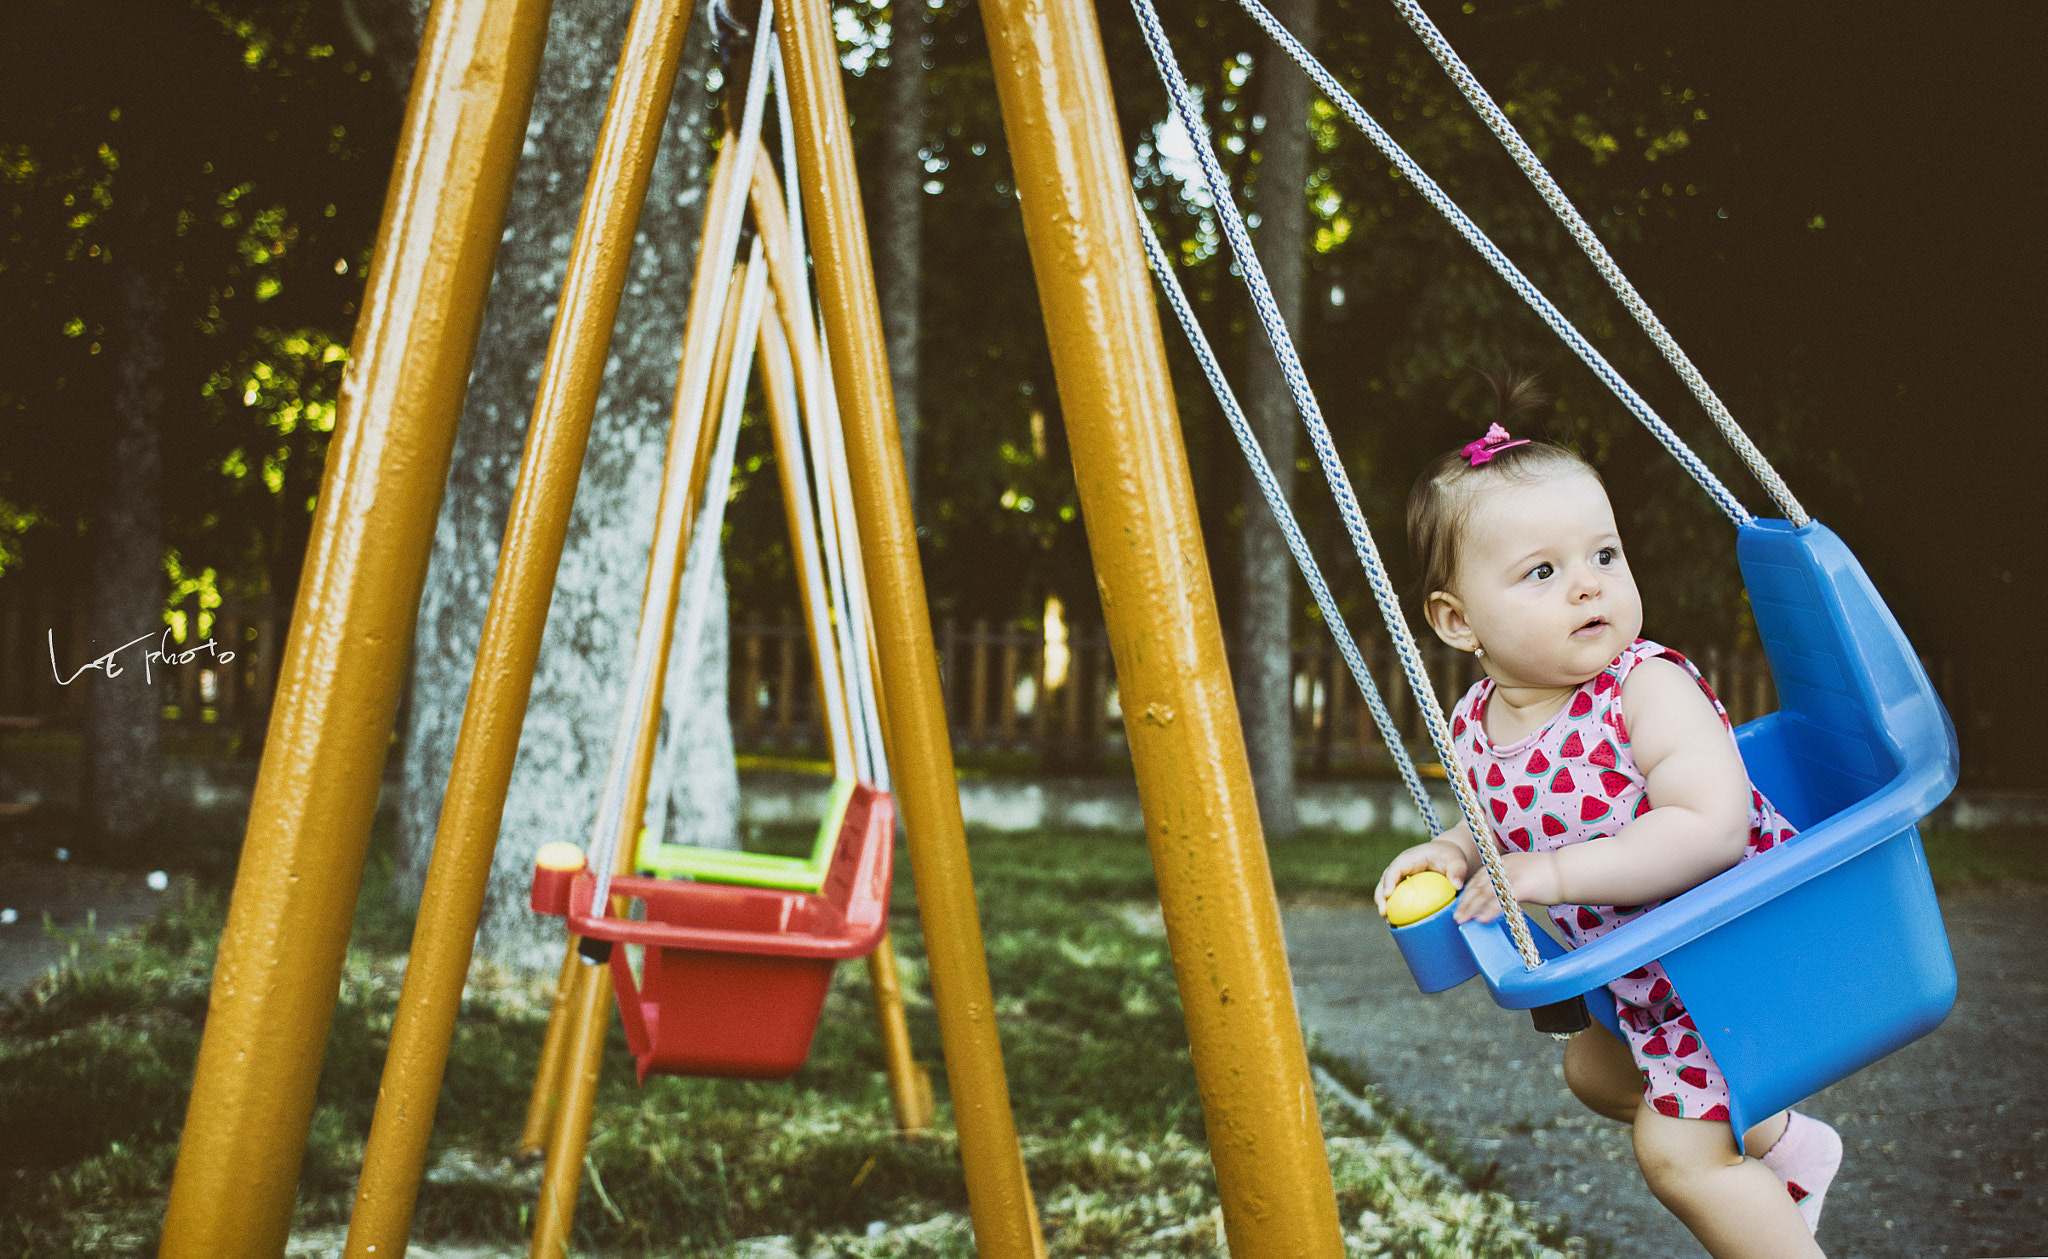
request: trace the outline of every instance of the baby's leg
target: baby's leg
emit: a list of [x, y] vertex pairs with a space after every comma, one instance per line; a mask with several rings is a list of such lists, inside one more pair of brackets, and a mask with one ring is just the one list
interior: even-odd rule
[[1642, 1105], [1634, 1118], [1634, 1143], [1639, 1165], [1652, 1192], [1692, 1232], [1715, 1259], [1817, 1259], [1822, 1253], [1780, 1179], [1761, 1163], [1738, 1152], [1729, 1125], [1715, 1121], [1671, 1118]]
[[1643, 1100], [1642, 1075], [1627, 1046], [1610, 1034], [1602, 1025], [1596, 1024], [1575, 1036], [1567, 1044], [1564, 1059], [1565, 1079], [1572, 1092], [1594, 1112], [1623, 1123], [1633, 1123]]

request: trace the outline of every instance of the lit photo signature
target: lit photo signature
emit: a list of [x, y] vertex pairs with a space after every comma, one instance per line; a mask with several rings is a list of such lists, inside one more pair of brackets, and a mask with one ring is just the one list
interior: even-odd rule
[[233, 651], [222, 649], [212, 637], [187, 649], [179, 649], [171, 640], [172, 630], [166, 626], [161, 635], [145, 634], [119, 646], [81, 667], [67, 678], [57, 664], [53, 629], [48, 633], [50, 658], [57, 685], [68, 686], [86, 671], [102, 671], [110, 679], [121, 675], [126, 670], [115, 660], [118, 655], [132, 647], [156, 639], [157, 645], [143, 652], [143, 662], [146, 682], [152, 682], [151, 664], [156, 663], [168, 666], [185, 664], [204, 654], [211, 656], [216, 663], [230, 663], [237, 657]]

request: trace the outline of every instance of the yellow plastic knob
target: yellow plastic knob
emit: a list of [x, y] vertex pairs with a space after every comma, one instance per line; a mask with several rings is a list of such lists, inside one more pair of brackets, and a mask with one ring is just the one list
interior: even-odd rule
[[550, 870], [581, 870], [586, 864], [585, 854], [577, 845], [566, 841], [553, 841], [543, 846], [538, 852], [535, 863], [537, 867]]
[[1400, 882], [1387, 900], [1386, 919], [1394, 927], [1407, 926], [1431, 915], [1452, 902], [1457, 897], [1457, 889], [1443, 874], [1433, 871], [1424, 871], [1409, 876]]

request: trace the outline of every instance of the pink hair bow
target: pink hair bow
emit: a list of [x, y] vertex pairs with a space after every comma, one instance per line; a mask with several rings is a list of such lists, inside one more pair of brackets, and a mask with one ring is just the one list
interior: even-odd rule
[[1513, 447], [1530, 443], [1530, 439], [1510, 440], [1510, 433], [1497, 422], [1492, 424], [1482, 438], [1466, 444], [1459, 453], [1468, 460], [1469, 465], [1475, 467], [1489, 462], [1498, 454]]

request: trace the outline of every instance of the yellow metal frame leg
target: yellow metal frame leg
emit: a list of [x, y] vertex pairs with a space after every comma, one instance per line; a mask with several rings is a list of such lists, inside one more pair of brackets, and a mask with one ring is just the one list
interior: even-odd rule
[[579, 938], [571, 934], [567, 939], [525, 1121], [514, 1151], [517, 1157], [528, 1158], [543, 1152], [559, 1099], [560, 1085], [558, 1078], [569, 1031], [571, 1001], [580, 964], [578, 954]]
[[984, 0], [982, 9], [1105, 616], [1232, 1254], [1267, 1259], [1339, 1258], [1345, 1250], [1286, 960], [1277, 906], [1230, 682], [1151, 285], [1142, 258], [1133, 199], [1093, 7], [1085, 0]]
[[351, 1259], [404, 1253], [431, 1130], [559, 562], [631, 251], [618, 244], [633, 238], [677, 71], [691, 6], [684, 0], [640, 0], [629, 24], [589, 179], [527, 440], [457, 743], [344, 1253]]
[[[608, 966], [581, 966], [559, 1078], [560, 1098], [547, 1140], [542, 1192], [537, 1205], [530, 1253], [535, 1257], [564, 1255], [573, 1220], [613, 1002], [613, 983]], [[704, 494], [710, 454], [740, 328], [747, 264], [735, 268], [710, 358], [704, 360], [711, 375], [700, 424], [690, 425], [679, 412], [672, 423], [664, 480], [686, 477], [685, 527], [671, 554], [651, 553], [645, 600], [660, 600], [666, 607], [657, 662], [667, 661], [691, 530]], [[639, 714], [631, 756], [631, 773], [621, 818], [614, 873], [629, 873], [635, 862], [640, 821], [644, 816], [663, 701], [664, 663], [658, 665]], [[702, 302], [693, 302], [686, 338], [678, 405], [690, 397], [692, 351], [710, 325]], [[707, 294], [706, 268], [718, 261], [700, 256], [697, 294]], [[713, 182], [714, 193], [729, 172], [730, 163], [722, 161]], [[612, 898], [613, 913], [623, 916], [629, 908], [625, 898]], [[690, 463], [680, 463], [684, 446], [691, 448]]]
[[775, 20], [782, 30], [801, 186], [836, 388], [842, 411], [863, 566], [870, 591], [896, 798], [906, 828], [978, 1252], [993, 1259], [1035, 1259], [1045, 1252], [1015, 1131], [964, 831], [893, 403], [830, 12], [826, 0], [793, 0], [777, 7]]
[[936, 1108], [929, 1074], [913, 1058], [893, 941], [886, 933], [875, 950], [868, 956], [867, 965], [892, 1099], [899, 1129], [910, 1133], [930, 1128]]
[[544, 0], [438, 0], [428, 20], [347, 373], [228, 919], [224, 930], [159, 1253], [174, 1257], [276, 1256], [284, 1248], [395, 710], [480, 323], [537, 79], [550, 5]]
[[562, 1259], [569, 1254], [568, 1246], [587, 1148], [614, 996], [610, 967], [579, 962], [569, 1013], [569, 1029], [559, 1076], [560, 1095], [546, 1142], [546, 1162], [540, 1196], [536, 1206], [530, 1253], [535, 1259]]
[[[797, 496], [789, 490], [789, 477], [803, 475], [804, 455], [797, 440], [799, 379], [803, 363], [821, 361], [808, 347], [803, 355], [790, 353], [788, 337], [796, 336], [815, 347], [815, 332], [790, 313], [802, 307], [796, 288], [808, 283], [794, 251], [781, 189], [765, 153], [757, 161], [750, 198], [763, 241], [776, 298], [774, 317], [763, 320], [759, 337], [762, 382], [776, 437], [777, 458], [784, 484], [784, 498], [791, 533], [808, 526], [795, 515]], [[867, 963], [898, 1128], [917, 1132], [931, 1126], [935, 1107], [929, 1075], [912, 1057], [892, 941], [886, 935]], [[830, 629], [816, 624], [807, 601], [804, 610], [812, 642]], [[818, 688], [840, 685], [820, 672], [814, 674]]]

